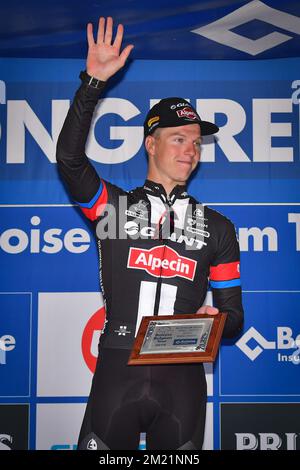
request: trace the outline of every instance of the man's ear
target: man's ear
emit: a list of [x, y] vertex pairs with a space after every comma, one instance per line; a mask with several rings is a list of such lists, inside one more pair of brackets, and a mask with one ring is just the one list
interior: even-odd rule
[[155, 154], [155, 139], [152, 135], [148, 135], [145, 140], [145, 147], [147, 152], [149, 156], [150, 157]]

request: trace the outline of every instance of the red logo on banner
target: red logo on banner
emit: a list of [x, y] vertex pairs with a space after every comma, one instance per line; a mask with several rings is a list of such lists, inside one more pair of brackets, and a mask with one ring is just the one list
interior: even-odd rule
[[198, 117], [194, 111], [190, 108], [187, 107], [180, 110], [176, 111], [178, 116], [181, 117], [182, 117], [195, 120], [196, 119], [198, 119]]
[[178, 276], [192, 281], [194, 278], [196, 267], [196, 261], [179, 255], [175, 250], [167, 246], [158, 246], [149, 250], [136, 248], [130, 248], [127, 266], [128, 268], [141, 269], [146, 270], [151, 276], [169, 278]]
[[87, 323], [83, 332], [81, 345], [83, 357], [85, 362], [92, 373], [95, 373], [97, 359], [97, 355], [94, 355], [92, 350], [95, 350], [97, 346], [99, 335], [100, 330], [103, 330], [105, 322], [105, 318], [106, 314], [104, 306], [96, 311], [92, 316]]

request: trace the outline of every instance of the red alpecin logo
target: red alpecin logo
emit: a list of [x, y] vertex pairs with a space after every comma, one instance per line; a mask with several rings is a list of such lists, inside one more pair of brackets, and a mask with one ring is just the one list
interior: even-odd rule
[[194, 120], [198, 119], [198, 117], [194, 111], [191, 108], [187, 107], [176, 111], [178, 117], [181, 117], [189, 119]]
[[130, 248], [127, 266], [128, 268], [139, 269], [143, 269], [153, 276], [158, 277], [169, 278], [178, 276], [193, 281], [196, 269], [196, 261], [186, 257], [181, 256], [173, 249], [167, 246], [162, 245], [153, 248], [149, 250], [137, 248]]

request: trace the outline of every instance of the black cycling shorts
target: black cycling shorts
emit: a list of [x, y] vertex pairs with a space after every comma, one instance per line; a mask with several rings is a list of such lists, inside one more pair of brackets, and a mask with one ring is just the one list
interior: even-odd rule
[[206, 411], [206, 379], [202, 364], [185, 364], [134, 366], [128, 366], [127, 361], [129, 354], [129, 350], [111, 349], [103, 348], [101, 352], [101, 359], [98, 363], [92, 384], [92, 388], [80, 434], [78, 449], [89, 449], [102, 450], [106, 449], [129, 450], [138, 449], [140, 437], [140, 433], [146, 433], [146, 450], [188, 449], [186, 450], [202, 449]]

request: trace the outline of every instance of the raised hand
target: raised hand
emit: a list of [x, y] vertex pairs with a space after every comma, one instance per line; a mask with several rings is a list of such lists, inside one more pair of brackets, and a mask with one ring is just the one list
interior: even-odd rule
[[97, 42], [94, 41], [93, 26], [90, 22], [87, 27], [88, 53], [86, 67], [88, 74], [100, 80], [105, 81], [107, 80], [123, 67], [134, 45], [129, 45], [120, 53], [124, 29], [122, 24], [118, 24], [117, 32], [114, 40], [112, 43], [113, 25], [113, 19], [110, 17], [107, 18], [105, 28], [105, 18], [100, 16], [98, 25]]

